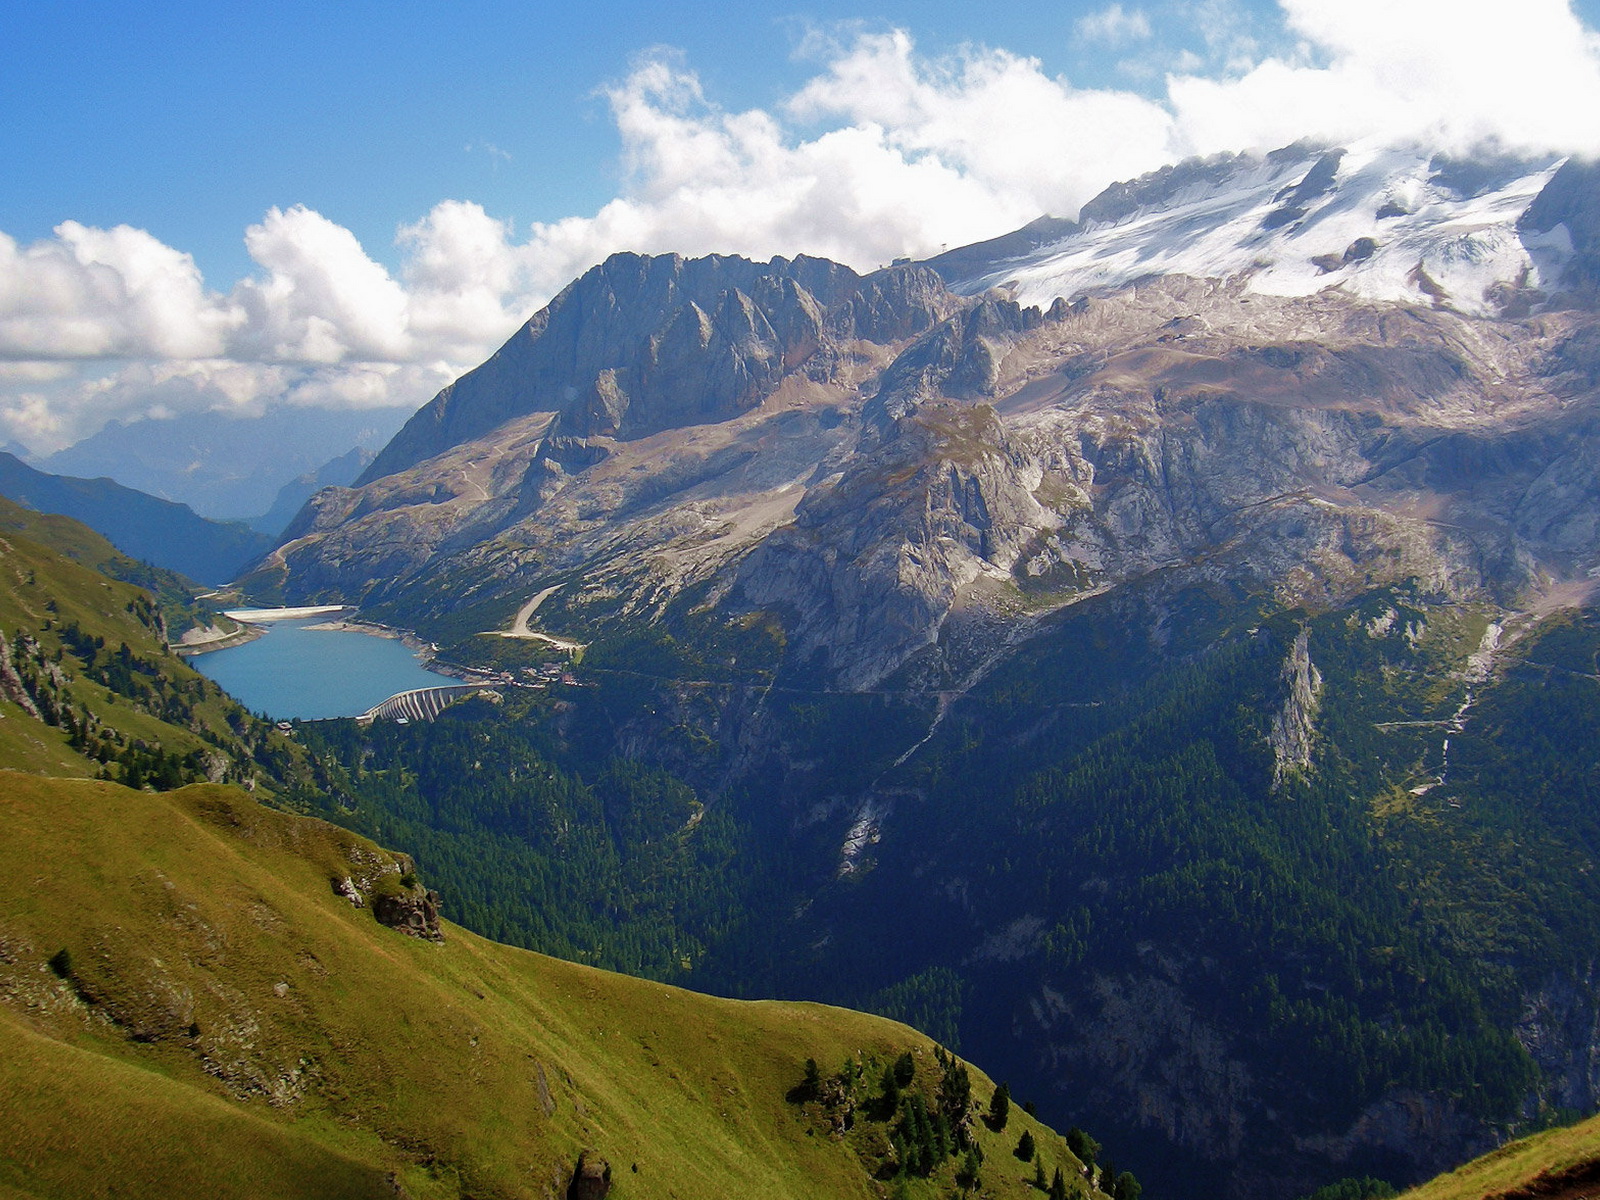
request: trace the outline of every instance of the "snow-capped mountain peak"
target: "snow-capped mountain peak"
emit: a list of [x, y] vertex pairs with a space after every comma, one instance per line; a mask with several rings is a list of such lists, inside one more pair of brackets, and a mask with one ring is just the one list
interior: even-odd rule
[[1447, 159], [1420, 149], [1360, 144], [1327, 150], [1299, 144], [1264, 156], [1227, 155], [1181, 163], [1128, 183], [1115, 185], [1085, 206], [1078, 221], [1047, 242], [1021, 254], [946, 265], [934, 260], [957, 291], [973, 295], [997, 287], [1022, 303], [1046, 308], [1058, 297], [1066, 298], [1152, 276], [1243, 277], [1251, 291], [1278, 296], [1302, 296], [1336, 286], [1364, 299], [1446, 305], [1470, 316], [1500, 314], [1525, 309], [1558, 281], [1572, 245], [1564, 225], [1541, 233], [1519, 226], [1519, 220], [1562, 165], [1562, 159]]

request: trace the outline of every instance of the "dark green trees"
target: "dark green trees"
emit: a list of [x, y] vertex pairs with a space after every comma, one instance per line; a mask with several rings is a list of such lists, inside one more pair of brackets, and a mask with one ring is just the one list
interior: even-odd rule
[[1005, 1129], [1008, 1120], [1010, 1104], [1009, 1089], [1007, 1083], [1001, 1083], [993, 1095], [989, 1108], [988, 1123], [991, 1129], [997, 1132]]
[[881, 1107], [885, 1120], [891, 1120], [900, 1107], [901, 1101], [901, 1093], [897, 1070], [893, 1066], [885, 1069], [881, 1080], [882, 1094]]
[[893, 1063], [893, 1074], [896, 1084], [903, 1089], [913, 1081], [915, 1074], [915, 1061], [910, 1051], [906, 1051]]
[[805, 1063], [803, 1079], [799, 1090], [803, 1099], [815, 1100], [820, 1094], [821, 1081], [820, 1070], [814, 1058], [808, 1057]]
[[938, 1094], [938, 1109], [956, 1134], [959, 1144], [964, 1144], [966, 1136], [966, 1124], [971, 1108], [971, 1082], [966, 1067], [961, 1062], [945, 1052], [942, 1047], [935, 1047], [935, 1057], [942, 1070]]
[[983, 1155], [978, 1145], [975, 1143], [968, 1147], [960, 1168], [957, 1173], [957, 1183], [966, 1190], [976, 1190], [980, 1185], [980, 1171]]
[[1035, 1153], [1035, 1141], [1030, 1131], [1024, 1130], [1020, 1137], [1014, 1153], [1017, 1158], [1024, 1162], [1033, 1161]]
[[1087, 1167], [1092, 1168], [1101, 1148], [1100, 1144], [1080, 1128], [1073, 1126], [1065, 1136], [1068, 1147], [1077, 1158]]

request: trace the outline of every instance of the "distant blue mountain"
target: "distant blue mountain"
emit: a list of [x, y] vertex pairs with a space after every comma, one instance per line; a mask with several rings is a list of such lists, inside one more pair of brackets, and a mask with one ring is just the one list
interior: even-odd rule
[[239, 417], [218, 413], [199, 413], [171, 419], [149, 419], [126, 423], [113, 421], [93, 435], [46, 458], [29, 458], [34, 465], [46, 471], [87, 478], [104, 476], [157, 497], [187, 504], [201, 515], [216, 519], [251, 519], [268, 512], [276, 502], [279, 490], [303, 474], [319, 472], [331, 458], [357, 446], [375, 450], [382, 447], [411, 415], [411, 408], [385, 408], [354, 411], [298, 408], [271, 412], [259, 417]]
[[350, 486], [375, 457], [375, 451], [357, 445], [345, 453], [323, 464], [318, 470], [300, 475], [282, 486], [271, 509], [261, 516], [249, 518], [247, 524], [258, 532], [277, 538], [309, 499], [326, 486]]
[[275, 540], [239, 522], [220, 522], [200, 517], [186, 505], [154, 497], [106, 478], [86, 479], [44, 473], [29, 466], [10, 453], [0, 452], [0, 494], [32, 510], [69, 516], [93, 528], [125, 554], [180, 573], [196, 581], [215, 584], [232, 580], [245, 566], [273, 548]]

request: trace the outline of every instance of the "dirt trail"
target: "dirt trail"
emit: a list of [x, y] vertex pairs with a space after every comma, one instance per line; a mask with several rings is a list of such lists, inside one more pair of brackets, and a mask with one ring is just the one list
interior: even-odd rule
[[572, 654], [584, 648], [584, 644], [576, 641], [560, 638], [531, 629], [528, 623], [543, 602], [563, 585], [558, 584], [546, 588], [538, 593], [519, 610], [509, 631], [494, 631], [503, 637], [541, 641]]

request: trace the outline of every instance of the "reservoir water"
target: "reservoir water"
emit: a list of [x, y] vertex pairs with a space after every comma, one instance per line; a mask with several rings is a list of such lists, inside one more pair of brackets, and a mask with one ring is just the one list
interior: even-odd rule
[[192, 656], [190, 664], [224, 688], [250, 710], [264, 713], [273, 720], [322, 718], [359, 715], [397, 692], [452, 684], [458, 681], [425, 669], [419, 656], [398, 640], [345, 630], [312, 628], [329, 620], [323, 615], [303, 619], [271, 621], [265, 635], [243, 645]]

